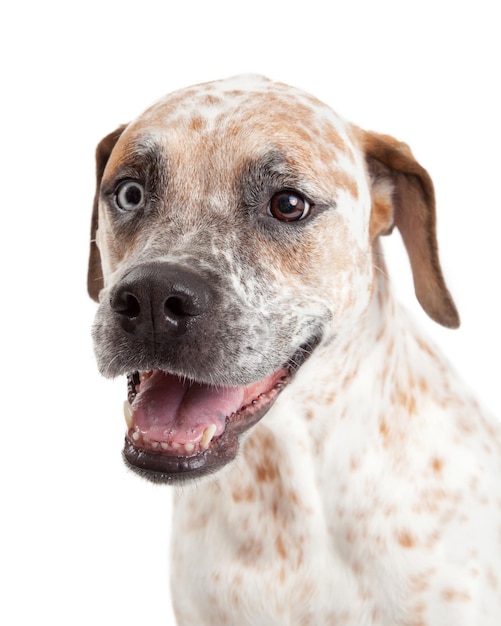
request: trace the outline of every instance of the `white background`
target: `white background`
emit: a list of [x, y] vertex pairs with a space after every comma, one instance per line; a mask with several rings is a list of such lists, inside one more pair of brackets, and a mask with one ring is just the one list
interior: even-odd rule
[[398, 234], [386, 240], [391, 272], [400, 298], [409, 306], [488, 406], [501, 415], [499, 395], [500, 181], [501, 166], [500, 23], [496, 1], [452, 2], [271, 0], [250, 2], [125, 0], [78, 3], [50, 1], [6, 3], [1, 12], [0, 174], [2, 374], [1, 405], [0, 622], [11, 625], [172, 624], [168, 591], [168, 544], [171, 490], [148, 485], [126, 471], [120, 457], [124, 429], [121, 408], [126, 383], [101, 380], [93, 360], [90, 331], [95, 305], [86, 297], [86, 268], [90, 212], [94, 188], [94, 148], [102, 136], [135, 116], [162, 94], [187, 85], [243, 72], [257, 72], [307, 89], [360, 126], [391, 134], [408, 143], [435, 181], [438, 203], [438, 229], [444, 270], [462, 317], [462, 329], [450, 332], [431, 323], [415, 303], [407, 263]]

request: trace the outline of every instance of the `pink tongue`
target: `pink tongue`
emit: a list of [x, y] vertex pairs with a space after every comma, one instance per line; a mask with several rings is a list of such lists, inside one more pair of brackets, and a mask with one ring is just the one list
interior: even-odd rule
[[201, 384], [188, 382], [156, 369], [151, 376], [140, 385], [139, 392], [132, 403], [133, 417], [135, 428], [154, 441], [185, 443], [196, 443], [202, 439], [204, 430], [212, 425], [216, 426], [215, 436], [222, 434], [225, 428], [226, 417], [237, 411], [244, 404], [245, 387], [222, 387], [216, 388]]

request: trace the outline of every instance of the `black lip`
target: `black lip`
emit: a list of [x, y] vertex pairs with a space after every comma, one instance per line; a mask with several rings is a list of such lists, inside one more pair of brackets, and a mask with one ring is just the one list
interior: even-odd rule
[[154, 483], [174, 484], [204, 476], [215, 472], [235, 458], [238, 448], [238, 443], [236, 438], [233, 446], [226, 445], [215, 453], [209, 449], [193, 457], [179, 457], [162, 454], [156, 454], [137, 449], [126, 436], [123, 452], [123, 457], [127, 466], [133, 471], [142, 477]]

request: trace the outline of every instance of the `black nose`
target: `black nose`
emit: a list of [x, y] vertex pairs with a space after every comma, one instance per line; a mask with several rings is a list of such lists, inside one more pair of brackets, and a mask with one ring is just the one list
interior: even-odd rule
[[113, 289], [110, 300], [111, 307], [125, 331], [135, 335], [139, 338], [151, 338], [157, 335], [169, 335], [174, 336], [184, 334], [196, 321], [201, 316], [209, 310], [211, 304], [212, 292], [208, 284], [197, 274], [185, 268], [165, 263], [147, 263], [138, 266], [126, 275]]

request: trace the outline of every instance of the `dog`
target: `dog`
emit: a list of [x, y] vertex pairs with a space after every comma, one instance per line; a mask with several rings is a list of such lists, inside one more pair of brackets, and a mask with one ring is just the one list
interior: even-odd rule
[[443, 277], [437, 251], [433, 183], [406, 144], [347, 122], [311, 95], [260, 76], [242, 76], [183, 89], [163, 98], [134, 121], [105, 136], [97, 148], [97, 185], [91, 229], [88, 292], [99, 304], [92, 330], [97, 362], [104, 377], [127, 376], [125, 460], [129, 467], [149, 480], [176, 485], [172, 549], [172, 598], [179, 625], [320, 626], [499, 626], [501, 622], [501, 426], [484, 412], [447, 362], [394, 299], [381, 252], [381, 238], [398, 228], [409, 256], [417, 299], [428, 316], [445, 327], [457, 328], [460, 319]]

